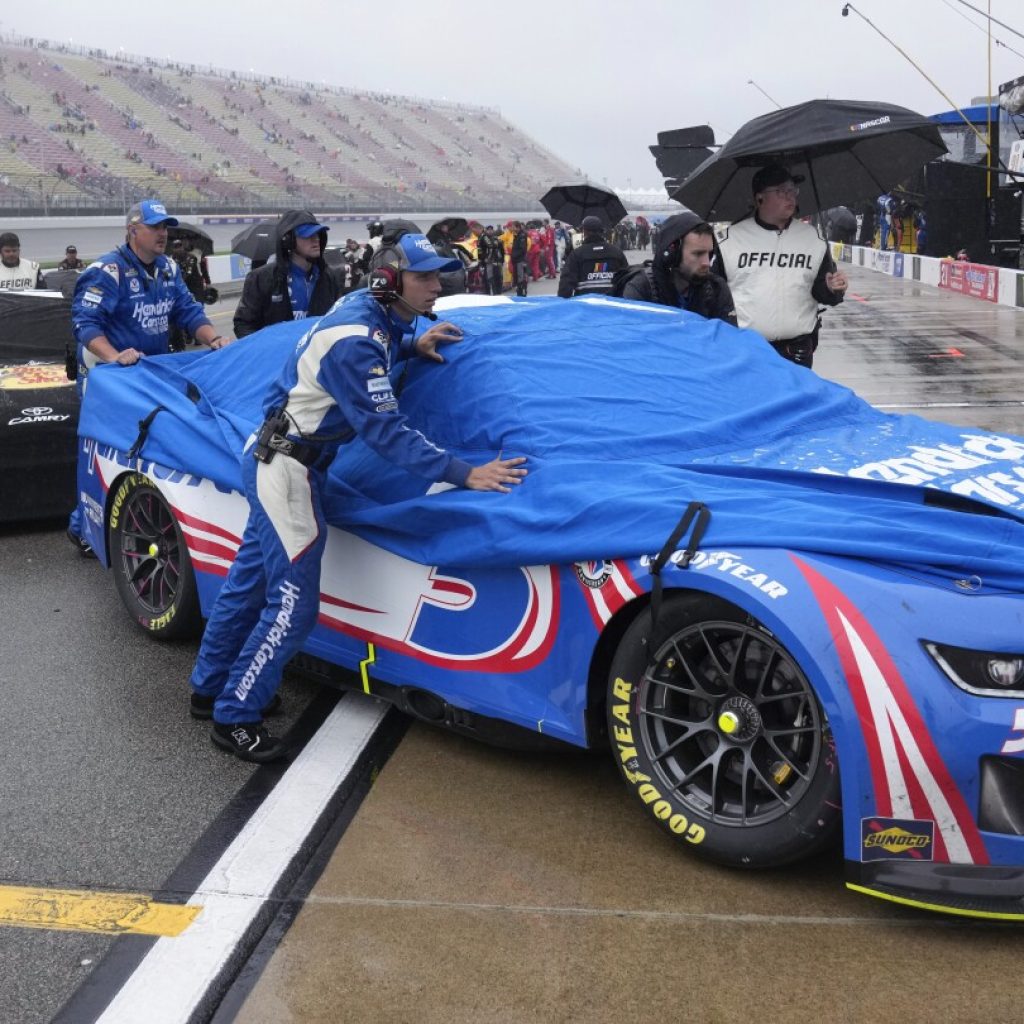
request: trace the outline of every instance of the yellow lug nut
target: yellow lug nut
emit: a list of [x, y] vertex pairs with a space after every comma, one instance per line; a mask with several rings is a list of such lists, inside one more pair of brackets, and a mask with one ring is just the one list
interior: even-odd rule
[[148, 548], [148, 553], [151, 557], [155, 557], [158, 555], [159, 549], [155, 542], [151, 542]]
[[719, 715], [718, 724], [719, 730], [727, 735], [731, 735], [736, 732], [740, 724], [740, 719], [733, 711], [724, 711]]

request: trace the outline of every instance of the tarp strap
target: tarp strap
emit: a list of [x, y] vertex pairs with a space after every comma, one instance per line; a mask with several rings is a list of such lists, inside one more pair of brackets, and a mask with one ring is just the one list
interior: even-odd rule
[[158, 413], [165, 410], [164, 405], [158, 405], [142, 420], [138, 421], [139, 429], [139, 433], [135, 441], [127, 453], [128, 459], [133, 459], [138, 456], [145, 441], [152, 423]]
[[692, 532], [680, 558], [675, 563], [680, 568], [686, 568], [691, 562], [710, 521], [710, 510], [702, 502], [691, 502], [659, 553], [651, 563], [650, 572], [654, 579], [651, 595], [651, 631], [652, 635], [656, 632], [662, 601], [662, 589], [661, 571], [678, 547], [681, 537], [692, 527]]

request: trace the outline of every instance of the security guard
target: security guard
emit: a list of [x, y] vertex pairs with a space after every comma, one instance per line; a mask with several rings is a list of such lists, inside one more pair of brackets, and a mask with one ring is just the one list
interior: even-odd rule
[[264, 423], [242, 456], [242, 477], [250, 511], [240, 549], [211, 613], [192, 677], [191, 715], [213, 719], [211, 740], [245, 761], [266, 762], [283, 757], [287, 748], [262, 725], [263, 714], [273, 706], [284, 668], [315, 626], [319, 610], [321, 560], [328, 536], [321, 501], [326, 473], [339, 445], [357, 436], [382, 457], [425, 479], [478, 490], [507, 491], [525, 475], [524, 458], [497, 459], [473, 467], [425, 438], [400, 413], [389, 375], [396, 360], [415, 355], [442, 362], [437, 346], [462, 341], [461, 332], [451, 323], [437, 323], [417, 336], [419, 318], [436, 319], [431, 310], [441, 291], [440, 274], [455, 269], [452, 261], [441, 257], [423, 234], [409, 233], [375, 253], [368, 289], [350, 293], [306, 332], [264, 400]]

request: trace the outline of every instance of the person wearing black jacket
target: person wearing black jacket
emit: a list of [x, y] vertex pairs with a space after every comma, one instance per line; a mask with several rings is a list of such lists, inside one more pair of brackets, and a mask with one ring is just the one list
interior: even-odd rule
[[478, 238], [477, 249], [478, 260], [483, 272], [484, 282], [489, 295], [501, 295], [503, 290], [503, 274], [505, 259], [505, 249], [501, 239], [495, 235], [493, 225], [487, 225], [482, 235]]
[[242, 338], [268, 325], [295, 319], [323, 316], [343, 294], [343, 283], [337, 270], [329, 267], [323, 257], [328, 228], [319, 224], [313, 214], [305, 210], [294, 210], [283, 213], [277, 225], [277, 251], [275, 260], [249, 273], [244, 282], [242, 296], [234, 316], [235, 337]]
[[717, 318], [736, 327], [737, 322], [734, 304], [728, 284], [721, 278], [711, 273], [711, 262], [714, 251], [714, 230], [694, 212], [687, 211], [668, 218], [659, 229], [654, 259], [635, 269], [620, 291], [623, 298], [645, 301], [683, 308], [709, 319]]
[[528, 237], [524, 225], [518, 221], [513, 224], [513, 238], [509, 253], [513, 279], [515, 283], [517, 296], [524, 297], [528, 295], [529, 266], [527, 258], [528, 246]]
[[567, 255], [564, 260], [558, 286], [558, 296], [567, 298], [577, 295], [611, 295], [613, 286], [613, 279], [616, 272], [628, 266], [628, 260], [619, 248], [605, 240], [601, 220], [594, 216], [586, 216], [582, 220], [583, 241]]

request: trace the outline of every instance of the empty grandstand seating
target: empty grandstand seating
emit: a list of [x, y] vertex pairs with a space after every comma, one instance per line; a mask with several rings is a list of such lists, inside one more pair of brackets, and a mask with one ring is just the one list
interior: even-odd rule
[[123, 207], [145, 194], [157, 194], [180, 210], [270, 210], [303, 204], [316, 209], [384, 210], [457, 208], [468, 203], [477, 208], [511, 209], [531, 206], [552, 183], [581, 174], [502, 117], [497, 110], [214, 70], [19, 38], [0, 38], [0, 206], [84, 212]]

